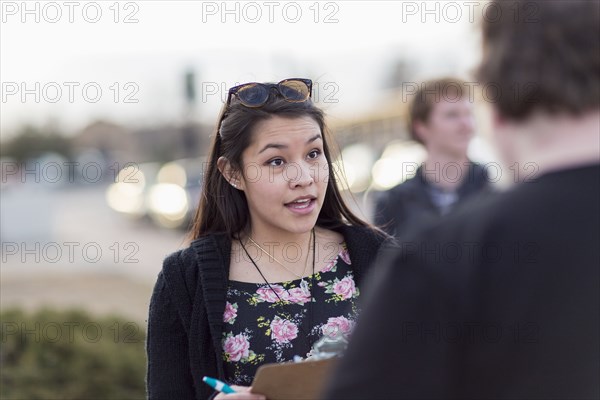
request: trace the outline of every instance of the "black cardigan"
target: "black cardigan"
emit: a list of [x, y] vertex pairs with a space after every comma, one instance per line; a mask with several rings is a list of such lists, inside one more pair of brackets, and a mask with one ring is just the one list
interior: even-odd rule
[[[211, 234], [193, 241], [189, 246], [170, 255], [164, 260], [163, 267], [157, 279], [150, 302], [146, 348], [148, 358], [147, 381], [147, 394], [149, 399], [206, 399], [215, 392], [201, 381], [204, 375], [224, 379], [221, 343], [231, 249], [231, 239], [225, 234]], [[360, 286], [363, 276], [376, 256], [378, 250], [385, 238], [371, 229], [352, 226], [344, 226], [336, 230], [343, 235], [348, 248], [356, 283]]]

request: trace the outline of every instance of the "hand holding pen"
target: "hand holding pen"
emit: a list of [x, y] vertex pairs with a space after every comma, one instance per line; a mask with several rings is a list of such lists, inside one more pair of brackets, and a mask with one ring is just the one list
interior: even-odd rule
[[250, 392], [251, 387], [239, 386], [234, 385], [230, 386], [223, 382], [213, 378], [208, 377], [204, 377], [203, 380], [204, 382], [216, 390], [220, 392], [214, 399], [217, 400], [223, 399], [226, 400], [266, 400], [266, 396]]

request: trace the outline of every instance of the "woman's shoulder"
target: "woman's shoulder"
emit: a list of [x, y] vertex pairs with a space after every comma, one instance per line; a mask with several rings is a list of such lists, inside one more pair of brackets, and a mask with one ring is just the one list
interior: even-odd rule
[[191, 282], [196, 281], [198, 276], [195, 259], [190, 246], [188, 247], [175, 251], [166, 256], [163, 262], [162, 269], [160, 273], [169, 287], [178, 288], [191, 287]]
[[163, 262], [163, 275], [174, 276], [182, 276], [186, 277], [197, 276], [199, 269], [208, 268], [213, 264], [221, 264], [223, 254], [228, 254], [228, 247], [231, 243], [224, 234], [208, 234], [192, 241], [184, 248], [175, 251], [166, 256]]
[[175, 251], [169, 254], [164, 258], [163, 265], [163, 273], [167, 272], [171, 272], [174, 270], [180, 270], [184, 269], [193, 265], [195, 260], [193, 253], [193, 249], [190, 244], [188, 246]]

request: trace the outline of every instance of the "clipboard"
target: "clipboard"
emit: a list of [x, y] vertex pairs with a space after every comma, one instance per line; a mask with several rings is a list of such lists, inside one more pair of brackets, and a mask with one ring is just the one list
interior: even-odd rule
[[266, 396], [268, 400], [311, 400], [318, 399], [330, 374], [339, 358], [335, 357], [326, 359], [314, 361], [310, 361], [266, 364], [259, 367], [252, 383], [252, 391]]

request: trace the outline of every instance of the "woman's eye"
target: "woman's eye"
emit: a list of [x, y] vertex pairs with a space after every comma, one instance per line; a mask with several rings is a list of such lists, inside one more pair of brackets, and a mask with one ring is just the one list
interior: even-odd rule
[[267, 163], [271, 166], [279, 166], [283, 165], [284, 161], [281, 159], [274, 159], [272, 160], [271, 160]]
[[308, 155], [308, 156], [310, 159], [314, 159], [318, 158], [321, 153], [319, 150], [312, 150]]

